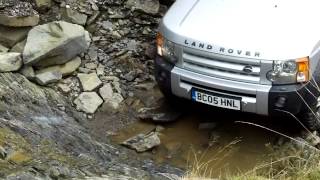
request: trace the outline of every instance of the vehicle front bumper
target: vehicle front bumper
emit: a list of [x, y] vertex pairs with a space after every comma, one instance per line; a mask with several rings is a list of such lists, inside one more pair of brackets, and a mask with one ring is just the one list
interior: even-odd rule
[[241, 111], [264, 115], [277, 115], [282, 114], [285, 112], [296, 115], [301, 111], [307, 109], [306, 103], [311, 107], [317, 103], [317, 98], [319, 95], [319, 91], [310, 83], [298, 85], [286, 85], [276, 86], [256, 84], [234, 81], [212, 77], [187, 70], [174, 66], [158, 56], [155, 61], [156, 79], [161, 90], [166, 93], [170, 93], [176, 96], [191, 100], [191, 90], [194, 88], [217, 93], [228, 95], [228, 96], [241, 97]]

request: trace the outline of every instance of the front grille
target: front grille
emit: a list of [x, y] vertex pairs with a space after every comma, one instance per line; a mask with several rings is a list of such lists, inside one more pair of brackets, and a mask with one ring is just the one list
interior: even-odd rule
[[[260, 82], [260, 75], [261, 65], [260, 60], [250, 59], [250, 60], [242, 58], [237, 58], [229, 56], [214, 55], [206, 56], [201, 55], [190, 52], [184, 51], [182, 57], [182, 64], [183, 68], [191, 71], [215, 77], [220, 78], [238, 81], [259, 84]], [[247, 66], [250, 66], [252, 71], [251, 73], [244, 72], [244, 68]]]

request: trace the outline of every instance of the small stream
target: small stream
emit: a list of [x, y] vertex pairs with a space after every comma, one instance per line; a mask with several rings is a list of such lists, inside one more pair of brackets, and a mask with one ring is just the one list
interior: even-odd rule
[[[207, 175], [211, 174], [212, 176], [217, 177], [232, 174], [242, 173], [250, 170], [262, 162], [268, 161], [268, 155], [270, 152], [268, 146], [272, 146], [279, 139], [279, 135], [261, 128], [245, 124], [234, 122], [239, 121], [252, 122], [292, 136], [300, 131], [295, 122], [291, 119], [279, 118], [270, 118], [249, 114], [230, 111], [226, 111], [205, 106], [196, 105], [191, 108], [176, 122], [163, 124], [156, 124], [152, 122], [146, 122], [140, 121], [126, 128], [119, 131], [113, 138], [115, 142], [120, 143], [127, 139], [140, 133], [148, 133], [158, 128], [164, 129], [160, 133], [161, 145], [150, 152], [143, 153], [140, 155], [152, 159], [158, 163], [168, 163], [183, 169], [189, 169], [193, 166], [203, 166]], [[199, 128], [200, 124], [208, 124], [215, 127], [204, 128]]]

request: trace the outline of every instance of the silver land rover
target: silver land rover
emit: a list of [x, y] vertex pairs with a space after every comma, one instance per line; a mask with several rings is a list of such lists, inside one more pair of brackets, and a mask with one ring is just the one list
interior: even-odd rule
[[319, 11], [320, 1], [316, 0], [192, 0], [177, 0], [171, 7], [161, 22], [157, 39], [157, 56], [155, 60], [155, 67], [156, 79], [162, 92], [170, 99], [178, 97], [222, 108], [265, 115], [295, 115], [310, 129], [320, 129], [318, 110], [318, 105], [320, 74], [320, 15]]

